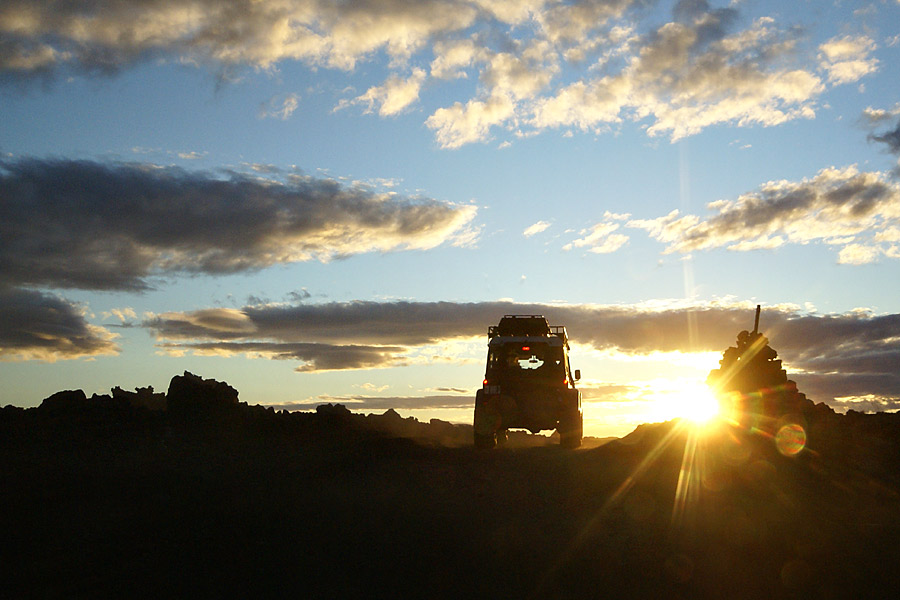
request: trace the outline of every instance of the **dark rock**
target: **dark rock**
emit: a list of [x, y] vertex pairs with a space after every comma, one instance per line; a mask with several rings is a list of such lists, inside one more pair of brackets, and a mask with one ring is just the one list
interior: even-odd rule
[[43, 400], [39, 408], [43, 410], [56, 412], [63, 411], [83, 409], [87, 407], [87, 398], [83, 390], [80, 389], [76, 390], [66, 390], [55, 393]]
[[113, 399], [120, 399], [126, 402], [131, 406], [136, 408], [141, 407], [150, 410], [165, 410], [167, 406], [166, 394], [162, 393], [154, 393], [152, 386], [142, 388], [138, 387], [135, 392], [129, 392], [117, 386], [111, 389]]
[[210, 417], [219, 416], [232, 412], [238, 408], [238, 391], [226, 383], [217, 381], [213, 379], [204, 379], [185, 370], [184, 376], [176, 376], [172, 378], [166, 395], [167, 403], [167, 408], [171, 416], [175, 418], [184, 417], [205, 416]]
[[316, 408], [316, 414], [321, 416], [335, 418], [348, 418], [351, 416], [351, 412], [343, 404], [329, 404], [318, 405]]

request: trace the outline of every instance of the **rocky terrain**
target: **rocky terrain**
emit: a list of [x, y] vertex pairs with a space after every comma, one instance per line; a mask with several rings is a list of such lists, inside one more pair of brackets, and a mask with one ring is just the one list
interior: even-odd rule
[[4, 597], [280, 597], [577, 598], [892, 598], [900, 586], [896, 568], [900, 553], [900, 415], [836, 414], [824, 405], [808, 405], [803, 416], [806, 446], [788, 451], [773, 439], [722, 423], [700, 433], [677, 421], [642, 426], [621, 440], [589, 440], [580, 451], [563, 450], [546, 438], [515, 431], [506, 448], [480, 452], [471, 447], [472, 428], [438, 421], [423, 423], [396, 414], [356, 415], [341, 406], [323, 406], [314, 413], [289, 413], [243, 404], [231, 386], [186, 373], [173, 379], [165, 395], [147, 388], [88, 398], [80, 391], [59, 392], [32, 409], [0, 409], [0, 523]]

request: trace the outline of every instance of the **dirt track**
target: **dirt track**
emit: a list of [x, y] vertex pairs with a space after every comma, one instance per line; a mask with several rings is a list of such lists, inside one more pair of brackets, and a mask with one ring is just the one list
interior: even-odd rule
[[[7, 594], [47, 597], [149, 595], [352, 597], [532, 597], [539, 598], [646, 597], [726, 598], [883, 597], [894, 589], [900, 522], [894, 433], [861, 438], [848, 427], [842, 435], [820, 436], [822, 453], [783, 458], [769, 441], [726, 430], [692, 447], [687, 432], [670, 423], [643, 427], [627, 438], [592, 449], [567, 451], [551, 446], [521, 447], [485, 452], [435, 441], [448, 438], [447, 424], [418, 425], [445, 436], [414, 440], [393, 437], [359, 417], [278, 415], [246, 408], [239, 415], [195, 425], [144, 417], [80, 419], [11, 413], [2, 420], [4, 564]], [[855, 452], [843, 451], [853, 438]]]

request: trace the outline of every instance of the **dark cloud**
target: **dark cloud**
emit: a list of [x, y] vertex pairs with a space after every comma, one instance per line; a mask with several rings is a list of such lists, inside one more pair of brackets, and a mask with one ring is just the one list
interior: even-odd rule
[[180, 344], [162, 343], [161, 347], [177, 353], [190, 350], [198, 354], [211, 355], [226, 355], [239, 354], [255, 355], [278, 360], [299, 360], [304, 363], [295, 370], [299, 372], [308, 372], [353, 369], [369, 369], [401, 366], [405, 363], [402, 354], [406, 349], [402, 347], [390, 346], [334, 345], [316, 343], [234, 342], [201, 342]]
[[90, 356], [118, 354], [120, 348], [112, 341], [116, 336], [103, 328], [90, 325], [78, 307], [53, 295], [31, 290], [0, 288], [0, 358], [17, 359], [36, 359], [50, 361]]
[[[835, 408], [853, 408], [852, 404], [856, 402], [867, 402], [882, 406], [878, 410], [892, 410], [900, 407], [900, 377], [897, 373], [888, 371], [881, 373], [830, 372], [790, 373], [790, 378], [797, 382], [799, 390], [816, 402], [824, 401]], [[854, 410], [864, 410], [858, 407]]]
[[[866, 138], [871, 142], [877, 142], [885, 145], [885, 150], [894, 155], [900, 157], [900, 103], [891, 109], [878, 109], [870, 107], [865, 109], [860, 118], [860, 124], [870, 132]], [[900, 179], [900, 161], [898, 161], [890, 172], [895, 179]], [[887, 131], [876, 131], [884, 126], [896, 121], [894, 128]]]
[[[706, 305], [646, 307], [642, 306], [556, 305], [503, 302], [462, 303], [398, 301], [259, 306], [163, 314], [143, 322], [163, 342], [184, 349], [209, 344], [211, 348], [229, 341], [233, 350], [265, 339], [265, 352], [272, 357], [293, 358], [294, 345], [321, 344], [336, 347], [335, 354], [364, 345], [370, 366], [353, 367], [348, 359], [334, 368], [367, 368], [395, 365], [418, 347], [450, 339], [486, 336], [487, 328], [505, 314], [545, 314], [552, 324], [565, 324], [573, 342], [598, 349], [638, 355], [659, 352], [723, 351], [734, 343], [738, 331], [753, 329], [753, 305], [717, 303]], [[794, 307], [772, 307], [763, 312], [760, 325], [795, 380], [809, 383], [810, 391], [800, 389], [818, 401], [841, 397], [874, 394], [887, 398], [900, 398], [900, 315], [873, 315], [863, 312], [819, 316], [804, 314]], [[624, 390], [605, 387], [588, 390], [591, 398], [605, 399]], [[324, 367], [325, 361], [315, 358], [300, 368], [309, 371]]]
[[870, 134], [868, 137], [869, 140], [885, 144], [889, 153], [900, 155], [900, 122], [898, 122], [894, 129], [881, 134]]
[[673, 8], [673, 16], [676, 21], [696, 27], [697, 45], [694, 50], [698, 50], [704, 47], [710, 42], [718, 41], [725, 37], [729, 29], [738, 18], [738, 11], [733, 8], [712, 9], [706, 0], [679, 0]]
[[457, 206], [425, 198], [401, 198], [343, 186], [331, 180], [297, 177], [279, 181], [232, 173], [224, 180], [210, 174], [144, 165], [32, 159], [0, 163], [0, 278], [9, 284], [75, 288], [140, 290], [149, 287], [148, 278], [165, 273], [221, 274], [258, 269], [275, 264], [316, 259], [323, 260], [365, 252], [431, 248], [452, 239], [474, 217], [475, 207]]
[[289, 403], [271, 405], [275, 410], [301, 411], [315, 410], [317, 406], [336, 403], [345, 405], [349, 409], [353, 411], [375, 411], [393, 409], [401, 410], [463, 408], [468, 409], [472, 407], [473, 395], [458, 396], [450, 395], [430, 395], [428, 396], [403, 396], [381, 397], [353, 396], [333, 396], [323, 397], [317, 402]]

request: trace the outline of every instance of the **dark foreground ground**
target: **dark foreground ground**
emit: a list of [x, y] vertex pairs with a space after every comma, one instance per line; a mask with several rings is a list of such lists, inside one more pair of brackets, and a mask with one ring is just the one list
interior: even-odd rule
[[396, 416], [364, 417], [333, 407], [314, 414], [278, 413], [240, 404], [223, 409], [151, 411], [101, 400], [24, 410], [8, 407], [0, 412], [0, 521], [3, 597], [193, 597], [412, 598], [897, 598], [900, 551], [900, 423], [894, 415], [824, 415], [809, 426], [809, 448], [793, 458], [782, 456], [770, 439], [723, 426], [699, 438], [676, 422], [639, 427], [631, 436], [592, 448], [569, 452], [522, 434], [505, 449], [479, 452], [467, 446], [472, 429], [439, 422], [422, 424]]

